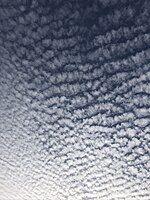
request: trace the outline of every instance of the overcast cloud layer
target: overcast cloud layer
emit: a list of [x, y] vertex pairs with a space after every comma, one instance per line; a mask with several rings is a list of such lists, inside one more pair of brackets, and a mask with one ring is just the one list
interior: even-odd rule
[[0, 200], [150, 200], [150, 64], [150, 0], [40, 0], [0, 0]]

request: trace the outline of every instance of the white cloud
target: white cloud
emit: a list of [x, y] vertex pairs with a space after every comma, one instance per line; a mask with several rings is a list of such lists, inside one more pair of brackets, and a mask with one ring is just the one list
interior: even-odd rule
[[17, 2], [23, 6], [19, 9], [18, 5], [8, 6], [8, 1], [1, 1], [0, 15], [1, 19], [0, 24], [0, 73], [0, 155], [0, 200], [19, 200], [38, 199], [42, 200], [65, 199], [73, 200], [78, 199], [136, 200], [134, 199], [146, 200], [150, 198], [148, 171], [150, 166], [149, 159], [149, 102], [149, 81], [150, 75], [149, 54], [148, 11], [148, 1], [143, 2], [139, 15], [134, 15], [139, 8], [135, 4], [117, 0], [111, 1], [100, 0], [93, 3], [73, 2], [67, 3], [59, 1], [49, 1], [49, 5], [40, 4], [35, 0], [29, 10], [23, 2]]

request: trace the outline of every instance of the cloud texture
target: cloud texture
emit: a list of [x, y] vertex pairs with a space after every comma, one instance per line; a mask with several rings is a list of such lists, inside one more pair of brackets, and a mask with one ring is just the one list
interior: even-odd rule
[[146, 0], [101, 0], [87, 1], [79, 0], [75, 1], [51, 0], [40, 1], [36, 0], [0, 0], [0, 7], [0, 200], [112, 200], [150, 200], [150, 99], [150, 2]]

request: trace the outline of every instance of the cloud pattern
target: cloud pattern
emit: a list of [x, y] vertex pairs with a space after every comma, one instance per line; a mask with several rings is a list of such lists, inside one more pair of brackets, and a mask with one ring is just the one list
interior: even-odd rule
[[0, 7], [0, 142], [0, 200], [132, 200], [150, 200], [150, 103], [149, 99], [150, 93], [150, 2], [146, 0], [100, 0], [88, 1], [38, 0], [0, 0]]

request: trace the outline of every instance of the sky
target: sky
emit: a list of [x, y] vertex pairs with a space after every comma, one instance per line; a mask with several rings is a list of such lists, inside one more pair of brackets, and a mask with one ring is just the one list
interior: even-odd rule
[[150, 16], [150, 2], [146, 0], [97, 0], [91, 1], [75, 0], [46, 0], [42, 1], [36, 0], [0, 0], [0, 7], [0, 200], [7, 200], [138, 200], [150, 200], [150, 103], [149, 99], [150, 93], [150, 36], [149, 32]]

